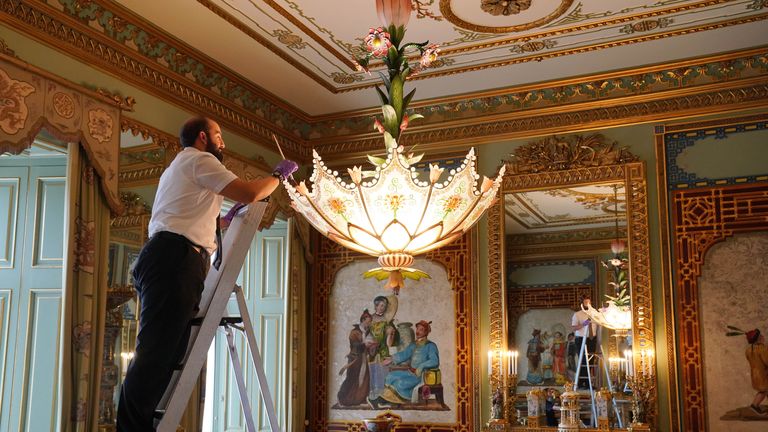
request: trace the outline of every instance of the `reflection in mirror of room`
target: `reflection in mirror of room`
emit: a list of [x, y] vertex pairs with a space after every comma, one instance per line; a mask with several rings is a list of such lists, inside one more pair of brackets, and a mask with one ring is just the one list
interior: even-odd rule
[[[524, 422], [529, 426], [558, 426], [561, 416], [561, 397], [566, 383], [578, 381], [574, 389], [582, 423], [587, 426], [621, 428], [640, 423], [653, 415], [633, 391], [632, 378], [637, 389], [655, 380], [650, 374], [651, 358], [645, 340], [640, 351], [633, 335], [631, 312], [635, 309], [630, 258], [647, 259], [647, 246], [634, 241], [630, 252], [628, 230], [647, 231], [647, 222], [628, 224], [629, 207], [645, 204], [625, 192], [644, 185], [644, 178], [628, 180], [623, 173], [637, 158], [599, 136], [550, 138], [518, 148], [503, 185], [498, 219], [491, 217], [489, 231], [500, 229], [504, 258], [498, 268], [503, 277], [499, 281], [505, 303], [505, 340], [501, 345], [520, 352], [515, 397], [516, 422]], [[612, 156], [597, 164], [588, 160], [568, 159], [561, 154], [548, 155], [541, 148], [557, 151], [586, 147], [605, 150]], [[645, 360], [642, 379], [632, 374], [638, 354]], [[600, 164], [622, 167], [607, 176]], [[596, 337], [595, 347], [588, 344], [593, 331]], [[582, 339], [580, 328], [590, 330]], [[556, 165], [545, 161], [561, 161]], [[592, 302], [582, 301], [587, 296]]]

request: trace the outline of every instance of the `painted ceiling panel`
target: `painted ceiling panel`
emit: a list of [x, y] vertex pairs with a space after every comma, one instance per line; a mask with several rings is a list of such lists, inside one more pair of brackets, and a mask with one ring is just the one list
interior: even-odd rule
[[[414, 79], [419, 88], [415, 100], [442, 98], [463, 94], [510, 88], [547, 80], [557, 80], [709, 54], [724, 50], [732, 50], [765, 45], [768, 32], [768, 2], [761, 0], [620, 0], [587, 2], [574, 0], [412, 0], [413, 9], [405, 41], [440, 43], [442, 56]], [[255, 84], [310, 115], [330, 114], [373, 107], [378, 101], [371, 87], [379, 83], [377, 72], [382, 64], [373, 62], [371, 75], [355, 70], [354, 59], [364, 53], [363, 40], [370, 27], [379, 26], [373, 0], [213, 0], [148, 2], [141, 0], [119, 0], [121, 4]]]

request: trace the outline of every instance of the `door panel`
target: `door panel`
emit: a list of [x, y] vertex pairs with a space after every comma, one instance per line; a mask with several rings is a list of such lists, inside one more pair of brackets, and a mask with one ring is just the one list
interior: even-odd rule
[[0, 405], [0, 432], [55, 430], [58, 422], [57, 401], [62, 293], [66, 204], [66, 157], [53, 161], [49, 159], [38, 165], [36, 161], [28, 159], [25, 167], [23, 158], [9, 158], [11, 166], [0, 163], [0, 219], [9, 225], [0, 227], [0, 254], [5, 253], [0, 268], [0, 347], [3, 355], [0, 359], [0, 387], [2, 399]]

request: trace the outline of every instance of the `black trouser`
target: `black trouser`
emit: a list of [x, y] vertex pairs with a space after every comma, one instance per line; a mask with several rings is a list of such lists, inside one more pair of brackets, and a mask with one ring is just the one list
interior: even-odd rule
[[[596, 360], [589, 361], [587, 357], [587, 352], [591, 355], [596, 354], [597, 344], [597, 336], [594, 336], [586, 338], [586, 349], [583, 355], [584, 355], [580, 365], [579, 380], [577, 384], [577, 388], [587, 388], [589, 387], [587, 371], [587, 365], [591, 366], [595, 364]], [[580, 352], [584, 338], [577, 336], [575, 339], [575, 346], [577, 350], [576, 360], [578, 363], [579, 357], [578, 351]], [[591, 373], [594, 380], [595, 375], [595, 371], [593, 370], [589, 372]], [[593, 380], [593, 386], [597, 383]]]
[[130, 363], [121, 390], [117, 418], [117, 430], [121, 432], [145, 432], [154, 430], [154, 412], [169, 382], [176, 365], [183, 360], [190, 334], [190, 322], [198, 310], [205, 277], [209, 264], [206, 250], [199, 251], [183, 236], [168, 232], [161, 232], [154, 235], [142, 249], [133, 271], [134, 283], [140, 298], [141, 311], [135, 353]]

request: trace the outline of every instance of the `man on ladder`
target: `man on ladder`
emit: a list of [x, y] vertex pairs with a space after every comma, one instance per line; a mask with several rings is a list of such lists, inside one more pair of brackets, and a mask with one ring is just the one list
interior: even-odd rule
[[[571, 328], [575, 335], [575, 346], [577, 350], [581, 350], [584, 345], [587, 353], [595, 354], [597, 347], [597, 324], [593, 323], [585, 311], [591, 304], [591, 297], [588, 293], [581, 296], [581, 304], [580, 309], [575, 312], [572, 317], [572, 324]], [[579, 377], [578, 382], [574, 384], [576, 389], [589, 389], [588, 374], [586, 368], [593, 365], [588, 357], [587, 361], [582, 361], [577, 364], [577, 371], [576, 376]], [[593, 372], [590, 376], [594, 376]]]
[[[133, 271], [134, 283], [140, 298], [140, 325], [134, 356], [129, 366], [121, 390], [117, 419], [117, 432], [154, 431], [155, 410], [187, 349], [192, 321], [198, 310], [211, 255], [217, 248], [216, 238], [220, 242], [219, 215], [224, 197], [237, 201], [248, 203], [264, 199], [274, 191], [279, 183], [297, 170], [297, 163], [285, 159], [276, 166], [272, 177], [248, 181], [242, 180], [222, 165], [224, 144], [219, 125], [209, 118], [197, 117], [187, 121], [180, 131], [180, 142], [183, 149], [162, 174], [154, 203], [149, 229], [150, 238], [141, 251]], [[213, 266], [222, 262], [220, 250]]]
[[[580, 309], [573, 314], [571, 327], [575, 334], [575, 348], [579, 350], [574, 381], [576, 382], [575, 388], [589, 390], [591, 405], [591, 426], [597, 427], [597, 412], [595, 402], [595, 390], [600, 388], [600, 373], [598, 363], [602, 363], [603, 370], [608, 390], [613, 393], [613, 386], [607, 364], [602, 357], [602, 350], [598, 343], [598, 330], [599, 326], [592, 321], [586, 311], [591, 305], [591, 298], [589, 294], [583, 294], [581, 300]], [[623, 423], [616, 401], [612, 398], [612, 403], [616, 418], [619, 427], [623, 427]]]

